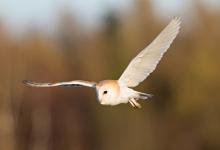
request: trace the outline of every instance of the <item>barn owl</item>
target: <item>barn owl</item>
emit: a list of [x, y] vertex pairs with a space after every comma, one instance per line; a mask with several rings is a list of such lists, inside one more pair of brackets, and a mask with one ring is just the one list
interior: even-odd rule
[[131, 88], [138, 86], [140, 82], [145, 80], [155, 69], [157, 65], [161, 59], [163, 55], [167, 50], [179, 32], [181, 22], [179, 18], [174, 18], [161, 32], [155, 39], [134, 58], [131, 61], [127, 67], [118, 80], [105, 80], [98, 82], [94, 82], [79, 80], [70, 81], [66, 82], [50, 83], [38, 83], [25, 80], [23, 83], [29, 86], [38, 87], [53, 87], [58, 86], [81, 87], [88, 87], [93, 88], [96, 90], [98, 101], [103, 105], [109, 105], [114, 106], [123, 103], [130, 103], [131, 106], [135, 108], [141, 108], [141, 104], [137, 101], [141, 99], [144, 100], [149, 98], [153, 95], [145, 93], [136, 91]]

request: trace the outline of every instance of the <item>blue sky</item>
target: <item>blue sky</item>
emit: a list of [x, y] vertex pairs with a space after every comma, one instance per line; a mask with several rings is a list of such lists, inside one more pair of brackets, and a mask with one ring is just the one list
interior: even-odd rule
[[[81, 23], [88, 26], [94, 27], [96, 24], [109, 9], [113, 9], [116, 11], [120, 11], [127, 10], [131, 8], [135, 0], [85, 0], [87, 1], [79, 0], [0, 0], [0, 19], [4, 21], [8, 27], [13, 30], [25, 30], [29, 24], [33, 24], [42, 28], [50, 29], [56, 22], [57, 17], [61, 9], [66, 9], [70, 10], [73, 15], [78, 18]], [[152, 0], [152, 2], [154, 9], [158, 14], [162, 16], [166, 15], [168, 16], [173, 14], [178, 15], [182, 15], [184, 10], [189, 9], [193, 1], [191, 0], [166, 0], [166, 4], [164, 0]], [[201, 0], [208, 6], [219, 9], [220, 8], [220, 4], [219, 0]]]
[[55, 24], [60, 11], [64, 9], [68, 9], [74, 16], [78, 18], [80, 22], [89, 26], [95, 26], [94, 22], [99, 22], [102, 16], [106, 13], [106, 9], [115, 9], [119, 11], [121, 10], [128, 9], [132, 4], [132, 0], [89, 0], [85, 1], [79, 0], [41, 0], [0, 0], [0, 19], [4, 21], [10, 29], [15, 30], [24, 30], [30, 24], [34, 24], [35, 26], [49, 28]]

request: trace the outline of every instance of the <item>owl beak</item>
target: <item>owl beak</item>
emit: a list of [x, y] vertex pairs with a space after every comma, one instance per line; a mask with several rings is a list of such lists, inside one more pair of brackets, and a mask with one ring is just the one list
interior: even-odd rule
[[101, 97], [99, 93], [99, 89], [96, 87], [96, 91], [97, 97], [99, 102], [101, 103]]
[[101, 104], [102, 102], [102, 101], [100, 97], [98, 95], [98, 100]]
[[100, 95], [98, 93], [98, 100], [100, 104], [103, 104], [103, 101]]

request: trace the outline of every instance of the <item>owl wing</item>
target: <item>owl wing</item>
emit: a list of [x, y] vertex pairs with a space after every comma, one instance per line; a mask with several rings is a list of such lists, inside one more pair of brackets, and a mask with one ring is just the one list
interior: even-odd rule
[[23, 83], [29, 86], [36, 87], [53, 87], [58, 86], [73, 87], [94, 87], [96, 86], [96, 82], [85, 81], [79, 80], [65, 82], [51, 83], [39, 83], [25, 80], [24, 79]]
[[163, 30], [153, 41], [151, 44], [144, 49], [134, 58], [132, 60], [127, 67], [119, 79], [119, 83], [128, 87], [133, 87], [137, 86], [137, 85], [148, 77], [150, 73], [152, 73], [155, 69], [158, 63], [161, 59], [163, 55], [167, 50], [177, 35], [179, 31], [181, 22], [179, 18], [174, 18]]

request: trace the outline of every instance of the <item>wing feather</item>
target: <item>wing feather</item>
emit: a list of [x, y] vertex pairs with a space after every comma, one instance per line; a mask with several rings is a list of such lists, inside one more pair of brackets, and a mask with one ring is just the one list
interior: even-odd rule
[[51, 83], [39, 83], [30, 81], [24, 80], [23, 83], [29, 86], [36, 87], [49, 87], [62, 86], [77, 87], [83, 87], [81, 86], [88, 87], [95, 87], [96, 85], [96, 83], [94, 82], [86, 81], [78, 80], [65, 82]]
[[150, 73], [152, 73], [161, 59], [163, 55], [167, 50], [177, 35], [179, 31], [181, 22], [179, 18], [174, 18], [165, 28], [153, 41], [153, 42], [144, 49], [134, 58], [132, 60], [127, 67], [119, 79], [119, 83], [128, 87], [133, 87], [137, 86], [137, 85], [148, 77]]

